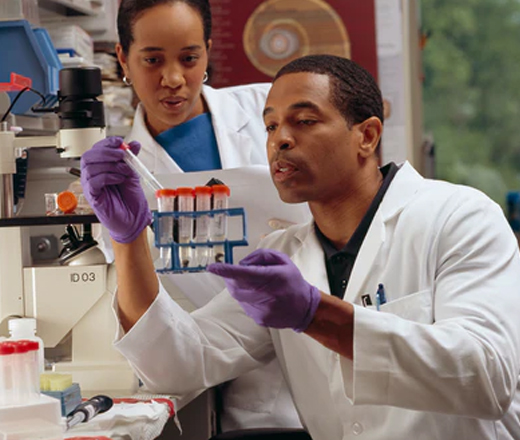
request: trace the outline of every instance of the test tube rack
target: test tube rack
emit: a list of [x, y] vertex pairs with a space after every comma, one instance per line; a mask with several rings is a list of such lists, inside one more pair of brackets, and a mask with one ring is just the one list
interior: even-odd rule
[[[248, 246], [246, 219], [244, 208], [229, 208], [227, 209], [218, 209], [206, 211], [179, 211], [163, 212], [153, 211], [154, 220], [153, 225], [155, 240], [155, 246], [158, 248], [170, 248], [172, 255], [170, 267], [156, 268], [156, 272], [161, 273], [174, 273], [197, 272], [205, 271], [206, 266], [196, 266], [182, 267], [179, 257], [179, 249], [182, 247], [190, 247], [195, 250], [198, 247], [208, 247], [212, 248], [218, 245], [223, 245], [225, 252], [224, 263], [233, 264], [233, 248], [239, 246]], [[182, 217], [189, 217], [195, 220], [199, 217], [207, 216], [214, 217], [223, 214], [230, 217], [241, 217], [242, 223], [242, 238], [234, 240], [196, 242], [192, 240], [188, 243], [180, 243], [176, 242], [168, 243], [161, 243], [161, 224], [160, 219], [166, 217], [173, 217], [175, 221]]]

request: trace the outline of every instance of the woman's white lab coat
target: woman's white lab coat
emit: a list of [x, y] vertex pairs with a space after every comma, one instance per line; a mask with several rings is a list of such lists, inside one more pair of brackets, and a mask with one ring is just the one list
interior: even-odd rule
[[[407, 162], [396, 175], [376, 214], [358, 255], [344, 299], [355, 304], [354, 343], [354, 361], [342, 358], [306, 335], [289, 330], [266, 329], [257, 325], [245, 315], [236, 301], [225, 291], [206, 306], [188, 316], [162, 291], [145, 315], [116, 345], [151, 389], [166, 389], [179, 394], [208, 386], [238, 375], [272, 358], [276, 352], [302, 419], [314, 440], [366, 438], [371, 440], [520, 439], [518, 378], [520, 367], [520, 260], [516, 241], [499, 207], [478, 191], [469, 188], [422, 179]], [[307, 280], [325, 292], [329, 292], [323, 251], [315, 235], [313, 225], [308, 224], [272, 234], [261, 245], [287, 252]], [[384, 283], [388, 302], [378, 311], [361, 306], [361, 295], [370, 294], [373, 300], [379, 283]], [[172, 362], [172, 370], [163, 369], [166, 362]]]
[[[266, 147], [266, 132], [262, 118], [262, 114], [270, 84], [253, 84], [220, 89], [203, 86], [203, 95], [211, 113], [212, 120], [223, 169], [262, 164], [267, 164]], [[273, 361], [238, 378], [223, 389], [223, 403], [225, 411], [221, 420], [223, 431], [238, 429], [261, 427], [302, 427], [277, 361]], [[148, 169], [155, 175], [182, 173], [183, 171], [150, 134], [145, 123], [143, 108], [139, 104], [128, 141], [139, 141], [142, 146], [139, 157]], [[168, 281], [173, 283], [197, 306], [201, 305], [201, 298], [207, 301], [220, 292], [225, 287], [222, 278], [206, 273], [168, 276]], [[170, 359], [165, 365], [171, 365], [172, 373], [175, 369], [174, 359]]]

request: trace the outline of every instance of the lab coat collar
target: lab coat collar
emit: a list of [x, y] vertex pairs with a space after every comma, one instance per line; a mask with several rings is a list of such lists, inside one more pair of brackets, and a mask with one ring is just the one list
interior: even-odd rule
[[387, 222], [402, 211], [420, 189], [425, 180], [412, 166], [407, 160], [399, 166], [400, 168], [389, 187], [381, 203], [379, 210], [381, 213], [381, 221]]
[[182, 169], [176, 163], [153, 137], [150, 133], [146, 125], [143, 105], [140, 102], [137, 107], [131, 131], [126, 139], [130, 141], [134, 140], [139, 141], [142, 147], [139, 156], [150, 171], [154, 174], [183, 173]]
[[[351, 302], [358, 300], [361, 294], [364, 294], [363, 287], [380, 249], [386, 238], [386, 224], [403, 210], [412, 199], [423, 183], [425, 179], [406, 161], [400, 168], [383, 199], [380, 206], [373, 219], [359, 252], [354, 265], [344, 299]], [[306, 280], [326, 293], [330, 293], [323, 251], [314, 230], [314, 223], [310, 222], [295, 232], [295, 236], [302, 244], [292, 257], [293, 260], [306, 276]]]
[[[203, 86], [202, 93], [204, 97], [212, 116], [213, 126], [217, 140], [222, 166], [223, 169], [233, 168], [250, 165], [251, 161], [251, 155], [255, 141], [248, 136], [244, 135], [240, 132], [249, 122], [251, 118], [236, 99], [234, 99], [227, 90], [220, 90], [207, 86]], [[261, 115], [252, 115], [259, 118]]]
[[314, 222], [312, 221], [305, 225], [296, 232], [295, 237], [302, 243], [291, 257], [291, 259], [299, 269], [304, 276], [306, 281], [318, 288], [322, 292], [330, 294], [330, 288], [328, 282], [328, 278], [325, 264], [324, 253], [317, 237], [314, 231]]
[[[233, 168], [250, 165], [255, 141], [248, 136], [239, 132], [249, 123], [251, 118], [236, 99], [226, 89], [218, 90], [204, 85], [202, 92], [212, 116], [212, 121], [223, 169]], [[149, 132], [145, 122], [144, 108], [140, 102], [137, 107], [131, 132], [127, 139], [137, 140], [143, 145], [147, 146], [140, 154], [148, 156], [146, 162], [154, 174], [161, 174], [169, 172], [183, 172], [181, 168], [174, 162], [168, 154], [155, 140]]]

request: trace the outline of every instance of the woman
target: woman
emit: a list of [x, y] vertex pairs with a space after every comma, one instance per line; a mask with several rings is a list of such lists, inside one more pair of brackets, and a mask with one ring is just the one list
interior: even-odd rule
[[[118, 29], [120, 42], [116, 47], [117, 55], [124, 72], [125, 84], [132, 85], [140, 101], [129, 140], [141, 143], [140, 158], [153, 173], [162, 174], [231, 168], [259, 164], [267, 164], [265, 149], [265, 130], [262, 118], [263, 107], [270, 84], [248, 85], [216, 90], [203, 84], [207, 78], [208, 57], [211, 46], [211, 14], [208, 0], [121, 0], [118, 17]], [[224, 387], [222, 427], [223, 431], [260, 427], [301, 427], [300, 422], [276, 359], [261, 370], [257, 370], [236, 379]], [[190, 276], [175, 276], [175, 283], [184, 292], [201, 288]], [[164, 374], [174, 374], [176, 362], [172, 359], [171, 371]], [[223, 286], [218, 279], [218, 289], [214, 289], [214, 294]], [[152, 378], [157, 383], [162, 378]]]

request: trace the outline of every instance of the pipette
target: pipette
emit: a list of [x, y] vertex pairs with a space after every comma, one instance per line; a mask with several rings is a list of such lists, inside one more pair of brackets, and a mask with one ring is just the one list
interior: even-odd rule
[[164, 188], [151, 173], [131, 150], [129, 145], [123, 142], [120, 147], [125, 153], [124, 161], [139, 175], [143, 182], [147, 184], [154, 194], [158, 190]]
[[108, 411], [113, 405], [113, 401], [110, 397], [102, 395], [98, 395], [78, 405], [67, 417], [67, 430], [79, 423], [86, 422], [92, 419], [96, 415]]

